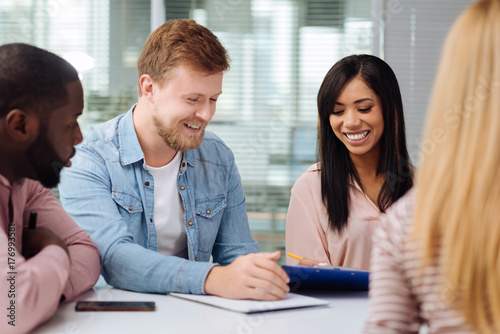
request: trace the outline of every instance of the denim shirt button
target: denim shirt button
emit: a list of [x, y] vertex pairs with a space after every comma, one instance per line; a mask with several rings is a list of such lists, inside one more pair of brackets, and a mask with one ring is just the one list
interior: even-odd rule
[[129, 210], [132, 211], [133, 209], [133, 207], [131, 206], [129, 206]]
[[183, 186], [180, 187], [181, 190], [185, 190], [185, 187]]
[[191, 222], [190, 220], [188, 223], [189, 226], [192, 226], [193, 224], [192, 220]]
[[198, 257], [197, 258], [196, 256], [195, 261], [198, 261]]
[[150, 218], [150, 222], [153, 222], [153, 220], [154, 219]]
[[209, 210], [207, 210], [206, 213], [209, 214], [212, 212]]
[[145, 186], [149, 186], [151, 184], [149, 182], [145, 182]]

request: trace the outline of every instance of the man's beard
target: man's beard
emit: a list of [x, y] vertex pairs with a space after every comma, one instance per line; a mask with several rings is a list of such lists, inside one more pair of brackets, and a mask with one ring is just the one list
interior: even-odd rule
[[26, 151], [27, 157], [36, 174], [37, 180], [41, 182], [46, 188], [52, 188], [58, 185], [60, 180], [60, 172], [67, 162], [60, 158], [49, 139], [47, 135], [46, 127], [41, 126], [39, 135], [37, 139]]
[[202, 141], [203, 141], [206, 123], [198, 121], [190, 121], [189, 123], [195, 126], [201, 127], [200, 133], [189, 136], [188, 139], [183, 140], [183, 139], [180, 133], [181, 129], [184, 125], [185, 122], [179, 122], [176, 126], [168, 128], [155, 116], [153, 116], [153, 123], [155, 127], [157, 132], [167, 145], [173, 149], [177, 151], [182, 151], [182, 152], [194, 149], [200, 146]]

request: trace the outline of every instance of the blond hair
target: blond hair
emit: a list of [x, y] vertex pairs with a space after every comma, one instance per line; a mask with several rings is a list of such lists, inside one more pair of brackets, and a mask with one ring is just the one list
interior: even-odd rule
[[[196, 70], [210, 74], [223, 72], [229, 69], [229, 57], [227, 52], [217, 37], [207, 28], [198, 24], [194, 20], [186, 19], [177, 19], [168, 21], [155, 30], [147, 39], [143, 48], [137, 64], [137, 70], [139, 79], [144, 74], [150, 75], [155, 82], [162, 86], [167, 79], [168, 72], [178, 65], [184, 65]], [[139, 98], [142, 94], [139, 86], [138, 92]]]
[[[455, 22], [446, 39], [429, 106], [421, 159], [416, 179], [418, 191], [414, 231], [413, 235], [422, 247], [424, 267], [437, 260], [443, 261], [444, 277], [443, 288], [454, 297], [449, 300], [452, 306], [459, 310], [472, 328], [481, 333], [500, 332], [500, 142], [500, 0], [481, 0], [470, 6]], [[442, 250], [437, 254], [438, 244]]]

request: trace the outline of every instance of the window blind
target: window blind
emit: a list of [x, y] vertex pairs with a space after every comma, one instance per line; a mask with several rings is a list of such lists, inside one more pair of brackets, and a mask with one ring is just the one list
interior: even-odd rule
[[382, 48], [385, 59], [394, 70], [398, 78], [402, 93], [405, 112], [408, 145], [413, 164], [417, 166], [419, 156], [426, 111], [445, 36], [456, 18], [474, 0], [446, 0], [442, 1], [424, 0], [413, 1], [409, 0], [376, 0], [373, 7], [382, 9], [372, 14], [377, 21], [383, 20], [385, 32]]

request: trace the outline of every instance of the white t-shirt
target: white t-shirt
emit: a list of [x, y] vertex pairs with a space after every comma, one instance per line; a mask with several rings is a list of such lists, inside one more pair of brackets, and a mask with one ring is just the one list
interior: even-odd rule
[[181, 198], [177, 188], [177, 179], [182, 156], [180, 150], [169, 164], [158, 168], [154, 167], [146, 166], [152, 175], [154, 180], [154, 221], [157, 234], [158, 252], [170, 256], [172, 255], [188, 259], [187, 240], [186, 232], [184, 226], [185, 214]]

